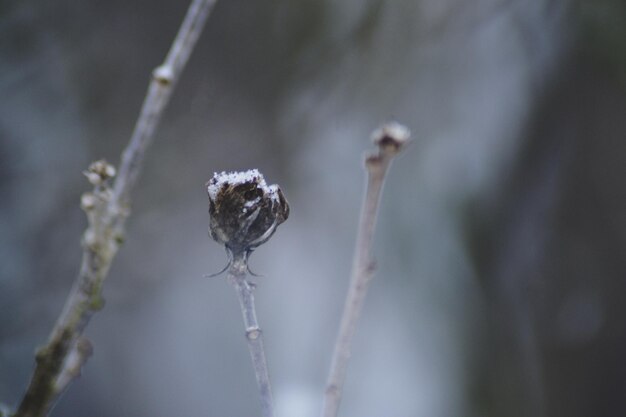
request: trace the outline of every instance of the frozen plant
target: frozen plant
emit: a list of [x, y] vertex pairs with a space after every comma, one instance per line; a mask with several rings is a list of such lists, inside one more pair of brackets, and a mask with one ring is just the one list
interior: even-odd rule
[[224, 245], [229, 255], [228, 280], [236, 289], [243, 316], [248, 344], [259, 390], [263, 417], [272, 417], [274, 413], [270, 379], [264, 350], [261, 330], [257, 322], [253, 291], [254, 285], [247, 280], [247, 258], [254, 248], [266, 242], [273, 234], [278, 226], [288, 218], [289, 206], [280, 188], [276, 185], [268, 186], [262, 174], [258, 170], [254, 169], [243, 172], [217, 173], [207, 183], [210, 219], [209, 234], [217, 242]]

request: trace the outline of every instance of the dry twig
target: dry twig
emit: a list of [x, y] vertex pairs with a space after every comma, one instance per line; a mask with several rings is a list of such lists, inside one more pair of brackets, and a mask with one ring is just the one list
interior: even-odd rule
[[82, 240], [83, 254], [80, 271], [62, 312], [53, 329], [46, 345], [39, 349], [36, 356], [36, 367], [27, 390], [14, 417], [41, 417], [47, 415], [54, 403], [71, 382], [78, 375], [91, 350], [86, 340], [81, 336], [93, 313], [102, 308], [101, 288], [113, 259], [123, 241], [125, 222], [129, 214], [130, 194], [140, 173], [144, 154], [150, 143], [163, 110], [169, 100], [175, 85], [193, 49], [210, 11], [216, 0], [193, 0], [171, 48], [163, 64], [156, 68], [132, 136], [123, 154], [118, 177], [111, 188], [108, 180], [116, 174], [114, 168], [102, 160], [92, 164], [86, 174], [89, 180], [94, 186], [93, 192], [83, 195], [81, 205], [90, 222]]
[[258, 386], [261, 404], [261, 413], [262, 417], [274, 417], [273, 400], [268, 368], [263, 345], [262, 331], [257, 322], [255, 305], [253, 291], [255, 286], [247, 281], [246, 275], [247, 269], [247, 263], [244, 256], [238, 256], [233, 259], [229, 269], [228, 280], [236, 290], [243, 316], [246, 331], [245, 333]]
[[365, 164], [368, 174], [367, 188], [360, 217], [350, 283], [339, 331], [333, 354], [330, 371], [325, 392], [322, 417], [336, 417], [338, 410], [350, 354], [352, 341], [360, 315], [369, 284], [375, 268], [374, 262], [371, 257], [371, 250], [380, 197], [386, 174], [393, 158], [407, 145], [409, 138], [409, 132], [407, 128], [396, 123], [389, 123], [373, 133], [373, 139], [378, 148], [378, 153], [366, 157]]

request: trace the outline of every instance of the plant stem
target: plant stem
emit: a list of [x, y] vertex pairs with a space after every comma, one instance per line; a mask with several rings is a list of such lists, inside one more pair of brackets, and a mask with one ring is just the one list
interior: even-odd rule
[[163, 111], [169, 100], [182, 71], [186, 64], [216, 0], [193, 0], [182, 23], [178, 33], [163, 63], [153, 71], [152, 78], [130, 141], [122, 156], [119, 178], [124, 178], [124, 182], [119, 180], [115, 183], [113, 201], [124, 203], [136, 181], [140, 170], [145, 149], [151, 141]]
[[274, 417], [273, 401], [268, 369], [264, 349], [261, 329], [258, 324], [256, 314], [253, 291], [254, 289], [253, 285], [247, 281], [247, 263], [245, 254], [233, 256], [232, 264], [229, 269], [228, 280], [234, 287], [237, 293], [244, 321], [246, 332], [246, 336], [259, 391], [261, 404], [262, 417]]
[[90, 341], [86, 338], [81, 336], [76, 341], [73, 348], [67, 356], [65, 360], [65, 364], [55, 383], [59, 392], [63, 393], [73, 380], [79, 376], [80, 376], [82, 367], [88, 359], [93, 354], [93, 348]]
[[381, 193], [386, 174], [393, 158], [405, 147], [408, 142], [409, 134], [408, 129], [396, 123], [391, 123], [374, 132], [373, 139], [378, 148], [378, 153], [366, 157], [365, 164], [368, 173], [366, 192], [361, 211], [350, 282], [340, 326], [332, 358], [330, 371], [326, 387], [322, 413], [322, 417], [336, 417], [340, 403], [352, 342], [370, 281], [376, 268], [371, 255], [371, 251]]
[[66, 302], [64, 308], [53, 329], [46, 345], [39, 349], [36, 356], [36, 365], [31, 381], [14, 417], [41, 417], [47, 415], [55, 402], [79, 372], [88, 355], [81, 336], [93, 313], [102, 308], [101, 289], [113, 259], [123, 241], [125, 222], [129, 214], [129, 197], [141, 170], [143, 157], [150, 143], [162, 112], [188, 59], [212, 7], [216, 0], [193, 0], [181, 27], [164, 63], [155, 70], [131, 139], [123, 154], [118, 176], [112, 188], [108, 188], [107, 181], [111, 167], [103, 161], [93, 163], [87, 178], [95, 185], [94, 192], [83, 195], [82, 206], [88, 215], [89, 225], [83, 236], [83, 254], [80, 271]]

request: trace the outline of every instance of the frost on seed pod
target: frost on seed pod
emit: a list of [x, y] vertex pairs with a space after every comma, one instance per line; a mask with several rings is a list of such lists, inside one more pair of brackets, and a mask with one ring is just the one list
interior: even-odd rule
[[206, 185], [209, 198], [209, 209], [210, 219], [209, 232], [211, 237], [217, 242], [224, 245], [233, 254], [246, 254], [256, 247], [267, 241], [273, 234], [278, 226], [288, 218], [289, 212], [289, 206], [280, 188], [276, 185], [268, 186], [262, 174], [258, 170], [254, 169], [243, 172], [215, 173]]

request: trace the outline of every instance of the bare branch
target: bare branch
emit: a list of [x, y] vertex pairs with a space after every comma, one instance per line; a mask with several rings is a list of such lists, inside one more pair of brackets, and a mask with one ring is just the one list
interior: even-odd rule
[[86, 338], [81, 336], [78, 339], [65, 360], [63, 368], [55, 383], [57, 392], [63, 393], [65, 390], [74, 379], [80, 376], [82, 367], [88, 359], [93, 354], [93, 348], [90, 341]]
[[367, 188], [360, 217], [350, 283], [339, 331], [334, 350], [323, 403], [322, 417], [337, 417], [340, 401], [353, 339], [369, 284], [375, 268], [374, 262], [371, 257], [371, 249], [381, 193], [386, 174], [393, 158], [408, 144], [409, 132], [407, 128], [396, 123], [389, 123], [373, 133], [373, 139], [378, 148], [378, 153], [366, 157], [365, 164], [368, 174]]
[[145, 150], [150, 143], [163, 111], [185, 66], [216, 0], [193, 0], [188, 10], [184, 20], [163, 64], [157, 67], [153, 72], [151, 82], [129, 144], [123, 154], [119, 177], [114, 186], [113, 202], [124, 204], [137, 179]]
[[262, 331], [257, 322], [253, 291], [255, 287], [247, 281], [247, 265], [245, 254], [241, 254], [233, 258], [229, 271], [228, 280], [234, 287], [238, 296], [243, 316], [246, 332], [246, 336], [256, 378], [260, 396], [262, 417], [274, 417], [274, 411], [272, 394], [268, 368], [263, 346]]
[[81, 206], [87, 215], [89, 223], [82, 240], [83, 254], [80, 271], [62, 312], [53, 329], [46, 345], [39, 350], [36, 356], [36, 366], [28, 388], [14, 417], [41, 417], [47, 415], [54, 403], [75, 377], [80, 373], [80, 369], [89, 355], [81, 336], [93, 313], [102, 308], [101, 289], [113, 259], [123, 241], [125, 221], [129, 214], [129, 197], [141, 170], [143, 157], [175, 85], [193, 49], [210, 11], [216, 0], [193, 0], [175, 40], [164, 63], [155, 70], [139, 117], [129, 143], [123, 154], [118, 177], [111, 189], [108, 181], [115, 173], [115, 169], [104, 161], [98, 161], [92, 164], [86, 174], [89, 180], [94, 186], [93, 192], [82, 195]]

